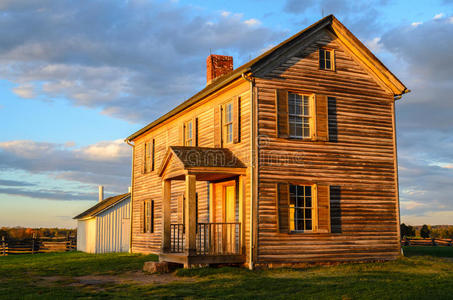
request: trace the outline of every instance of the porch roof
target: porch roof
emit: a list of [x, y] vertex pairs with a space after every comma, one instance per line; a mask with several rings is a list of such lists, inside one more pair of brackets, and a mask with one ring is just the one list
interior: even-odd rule
[[159, 169], [158, 174], [165, 179], [174, 180], [183, 180], [187, 174], [191, 174], [196, 175], [197, 180], [202, 181], [212, 181], [245, 174], [246, 166], [233, 154], [231, 150], [224, 148], [193, 147], [185, 146], [170, 146], [165, 156]]

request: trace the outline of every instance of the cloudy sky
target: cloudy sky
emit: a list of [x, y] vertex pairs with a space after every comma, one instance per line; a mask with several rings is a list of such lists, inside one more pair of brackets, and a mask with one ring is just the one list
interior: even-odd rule
[[0, 226], [76, 226], [71, 217], [95, 203], [99, 183], [105, 186], [106, 196], [127, 191], [130, 181], [131, 151], [123, 139], [200, 90], [205, 85], [205, 60], [209, 52], [234, 56], [236, 67], [332, 12], [387, 65], [412, 91], [397, 103], [397, 123], [402, 221], [411, 224], [453, 224], [453, 37], [453, 0], [421, 1], [288, 0], [170, 1], [135, 0], [124, 1], [0, 0]]

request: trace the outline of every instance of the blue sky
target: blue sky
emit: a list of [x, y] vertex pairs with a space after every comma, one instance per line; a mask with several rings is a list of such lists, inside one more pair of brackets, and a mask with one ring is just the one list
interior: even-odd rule
[[398, 142], [402, 220], [408, 223], [453, 224], [453, 120], [452, 116], [453, 72], [453, 22], [452, 1], [392, 1], [384, 0], [362, 1], [337, 0], [233, 1], [91, 1], [87, 3], [59, 0], [15, 0], [0, 2], [0, 137], [0, 226], [76, 226], [71, 217], [95, 203], [98, 183], [106, 186], [106, 196], [126, 191], [130, 181], [130, 147], [123, 143], [124, 138], [200, 90], [205, 82], [205, 60], [209, 52], [233, 55], [236, 67], [332, 12], [387, 65], [413, 91], [397, 104]]

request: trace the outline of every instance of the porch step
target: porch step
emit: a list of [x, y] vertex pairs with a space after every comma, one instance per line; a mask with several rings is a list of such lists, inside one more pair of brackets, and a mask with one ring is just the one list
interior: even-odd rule
[[218, 264], [241, 264], [245, 262], [245, 255], [188, 255], [184, 253], [160, 253], [159, 256], [159, 262], [166, 262], [183, 264], [186, 267], [193, 265]]

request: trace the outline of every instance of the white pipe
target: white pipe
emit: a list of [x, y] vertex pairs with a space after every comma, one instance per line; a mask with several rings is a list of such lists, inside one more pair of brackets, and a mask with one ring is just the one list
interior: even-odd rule
[[104, 186], [100, 185], [98, 187], [98, 200], [99, 202], [103, 201], [104, 197]]
[[255, 139], [256, 138], [255, 133], [255, 105], [253, 92], [254, 84], [252, 79], [248, 78], [244, 72], [241, 76], [250, 83], [250, 93], [251, 111], [250, 134], [251, 138], [250, 161], [250, 170], [251, 168], [250, 177], [251, 182], [250, 187], [250, 197], [251, 201], [250, 210], [250, 220], [249, 227], [250, 225], [249, 246], [249, 269], [253, 270], [254, 266], [254, 247], [255, 249], [254, 239], [255, 231], [254, 233], [255, 207], [256, 205], [254, 200], [255, 196], [255, 150], [256, 146]]

